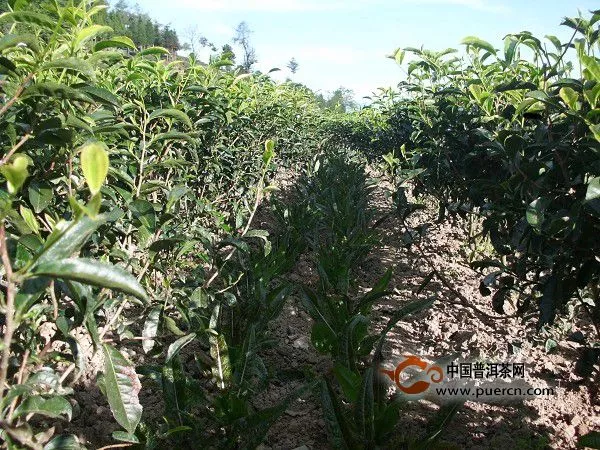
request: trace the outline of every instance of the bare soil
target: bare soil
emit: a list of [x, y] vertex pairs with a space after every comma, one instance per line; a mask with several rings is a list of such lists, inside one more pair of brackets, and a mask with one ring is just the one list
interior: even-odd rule
[[[547, 354], [543, 341], [535, 329], [535, 321], [512, 318], [492, 319], [457, 303], [455, 296], [437, 281], [432, 281], [420, 296], [434, 295], [438, 300], [433, 307], [398, 324], [388, 336], [386, 356], [393, 367], [404, 354], [416, 354], [432, 360], [455, 353], [466, 359], [482, 358], [492, 361], [517, 361], [525, 363], [527, 381], [534, 387], [554, 387], [555, 396], [540, 397], [511, 404], [491, 404], [466, 402], [444, 432], [443, 440], [448, 443], [448, 448], [475, 449], [517, 448], [522, 449], [575, 449], [578, 436], [600, 429], [599, 367], [595, 367], [595, 379], [586, 379], [575, 376], [573, 370], [581, 348], [581, 344], [558, 338], [558, 347]], [[359, 291], [367, 291], [391, 266], [395, 272], [390, 286], [395, 294], [384, 299], [375, 308], [374, 328], [379, 331], [395, 311], [405, 303], [415, 299], [415, 292], [431, 270], [427, 263], [415, 253], [406, 250], [402, 237], [404, 224], [393, 216], [381, 226], [381, 244], [374, 249], [358, 273]], [[428, 258], [477, 309], [494, 317], [490, 297], [482, 297], [478, 289], [481, 277], [467, 265], [466, 235], [462, 227], [452, 223], [434, 224], [437, 212], [429, 208], [412, 216], [408, 221], [411, 228], [426, 223], [431, 224], [421, 244]], [[276, 373], [288, 373], [292, 370], [324, 373], [331, 368], [310, 344], [311, 319], [303, 310], [297, 298], [292, 298], [272, 330], [279, 345], [266, 357]], [[280, 450], [302, 448], [327, 450], [326, 430], [318, 402], [310, 398], [301, 400], [282, 416], [269, 433], [264, 449]], [[422, 400], [411, 404], [402, 417], [398, 431], [400, 441], [413, 440], [426, 432], [427, 425], [440, 407], [432, 401]], [[302, 383], [302, 379], [284, 378], [257, 401], [267, 406], [275, 403]], [[381, 217], [391, 210], [390, 185], [379, 178], [371, 203]], [[290, 276], [290, 281], [310, 284], [318, 279], [308, 256], [304, 256]], [[569, 332], [581, 331], [586, 335], [592, 335], [591, 326], [580, 330], [573, 328]]]
[[[432, 360], [456, 352], [469, 359], [480, 358], [502, 361], [516, 357], [526, 364], [528, 381], [534, 386], [549, 386], [555, 388], [555, 395], [504, 405], [467, 402], [446, 429], [443, 438], [449, 448], [478, 449], [516, 448], [521, 449], [575, 449], [578, 436], [600, 429], [599, 367], [595, 367], [595, 379], [585, 379], [573, 376], [573, 368], [582, 346], [563, 337], [551, 354], [545, 351], [544, 342], [536, 332], [533, 320], [504, 319], [493, 320], [457, 303], [452, 293], [437, 281], [432, 281], [420, 295], [437, 297], [437, 301], [433, 307], [398, 324], [390, 334], [384, 355], [393, 367], [405, 353], [417, 354]], [[265, 362], [275, 376], [268, 390], [254, 400], [256, 408], [265, 408], [277, 403], [303, 384], [307, 375], [328, 373], [331, 369], [330, 361], [315, 351], [310, 342], [311, 319], [303, 310], [298, 297], [293, 297], [287, 302], [284, 312], [271, 328], [276, 345], [264, 353]], [[391, 286], [395, 294], [382, 300], [375, 308], [374, 329], [379, 331], [394, 312], [405, 303], [415, 299], [415, 292], [431, 269], [422, 258], [406, 249], [402, 238], [403, 228], [399, 219], [392, 217], [380, 226], [381, 244], [374, 249], [358, 273], [358, 291], [366, 291], [391, 267], [395, 270]], [[431, 224], [421, 244], [430, 260], [477, 309], [493, 315], [490, 298], [481, 296], [478, 289], [481, 276], [468, 267], [464, 243], [466, 237], [462, 227], [452, 223], [434, 224], [436, 212], [430, 208], [415, 214], [409, 219], [410, 225]], [[91, 381], [102, 368], [101, 356], [88, 360], [88, 372], [81, 380], [75, 394], [75, 416], [72, 424], [51, 423], [60, 432], [74, 432], [93, 449], [113, 443], [110, 434], [119, 428], [112, 417], [107, 402]], [[318, 401], [310, 397], [295, 402], [271, 429], [262, 449], [328, 449], [326, 428]], [[401, 417], [397, 440], [415, 439], [426, 432], [428, 422], [440, 407], [434, 402], [423, 400], [410, 404]], [[145, 382], [141, 395], [145, 420], [159, 420], [162, 409], [159, 391]], [[371, 204], [380, 218], [391, 210], [390, 185], [379, 178]], [[289, 276], [289, 281], [310, 284], [318, 280], [309, 255], [304, 255]], [[269, 212], [264, 208], [256, 217], [256, 228], [275, 230]], [[143, 364], [141, 346], [133, 341], [130, 358]], [[279, 181], [284, 187], [293, 185], [294, 177], [286, 173]], [[590, 335], [591, 329], [573, 330]]]

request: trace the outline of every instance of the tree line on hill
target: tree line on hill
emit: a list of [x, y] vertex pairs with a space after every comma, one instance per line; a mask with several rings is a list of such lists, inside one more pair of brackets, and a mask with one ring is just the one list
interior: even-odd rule
[[[197, 26], [188, 28], [184, 35], [185, 39], [183, 43], [175, 29], [169, 24], [162, 24], [154, 19], [137, 4], [133, 6], [126, 0], [119, 0], [115, 3], [108, 0], [98, 0], [98, 4], [105, 4], [110, 7], [96, 16], [97, 23], [111, 27], [116, 35], [126, 36], [132, 39], [136, 46], [142, 49], [154, 46], [164, 47], [174, 54], [181, 50], [186, 50], [196, 54], [202, 47], [207, 47], [213, 51], [210, 61], [225, 60], [231, 63], [231, 68], [237, 68], [247, 73], [252, 72], [255, 65], [258, 61], [256, 51], [251, 42], [252, 31], [245, 21], [241, 22], [236, 28], [232, 41], [240, 50], [239, 60], [231, 44], [225, 44], [219, 48], [205, 37]], [[314, 93], [317, 102], [324, 109], [339, 112], [346, 112], [357, 108], [353, 92], [347, 88], [341, 87], [326, 95], [319, 93]], [[30, 1], [28, 6], [34, 11], [44, 11], [50, 3], [56, 2], [61, 6], [68, 6], [74, 0], [44, 0], [40, 1]], [[0, 14], [9, 11], [9, 7], [26, 0], [0, 0]], [[299, 70], [299, 64], [294, 57], [286, 65], [293, 76]]]
[[[125, 0], [120, 0], [113, 4], [106, 0], [98, 0], [99, 6], [103, 3], [111, 7], [96, 16], [96, 20], [98, 24], [110, 26], [117, 35], [122, 35], [131, 38], [140, 49], [155, 46], [163, 47], [175, 53], [182, 48], [177, 32], [169, 25], [160, 24], [146, 13], [142, 11], [139, 5], [132, 6]], [[33, 11], [44, 11], [54, 0], [30, 1], [28, 6]], [[9, 11], [9, 7], [25, 0], [0, 0], [0, 14]], [[69, 6], [73, 0], [55, 0], [60, 6]]]

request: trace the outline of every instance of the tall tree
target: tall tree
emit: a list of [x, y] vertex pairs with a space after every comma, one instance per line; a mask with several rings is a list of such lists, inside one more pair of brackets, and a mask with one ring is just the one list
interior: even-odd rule
[[145, 13], [138, 7], [132, 9], [126, 0], [119, 0], [111, 9], [98, 19], [100, 23], [105, 24], [111, 27], [117, 35], [124, 35], [130, 37], [138, 47], [145, 48], [151, 46], [162, 46], [172, 51], [180, 50], [179, 39], [176, 32], [171, 27], [162, 25], [158, 23]]
[[[112, 4], [109, 10], [99, 13], [95, 18], [97, 23], [110, 26], [116, 35], [122, 35], [130, 37], [138, 47], [143, 48], [156, 45], [164, 47], [175, 53], [180, 47], [179, 38], [175, 30], [170, 27], [159, 24], [137, 6], [132, 8], [127, 0], [119, 0], [113, 3], [106, 0], [97, 0], [96, 4]], [[70, 0], [35, 0], [26, 5], [27, 10], [35, 11], [53, 11], [56, 7], [81, 2]], [[7, 0], [0, 0], [0, 13], [8, 11], [11, 3]]]
[[349, 89], [344, 87], [340, 87], [333, 92], [329, 98], [325, 100], [321, 95], [320, 100], [317, 96], [317, 100], [319, 103], [323, 102], [323, 108], [338, 112], [347, 112], [357, 108], [357, 105], [354, 99], [354, 92]]
[[163, 46], [168, 49], [173, 53], [177, 52], [181, 48], [178, 36], [175, 30], [173, 30], [170, 26], [166, 26], [162, 32]]
[[235, 64], [236, 56], [232, 47], [228, 44], [226, 44], [222, 46], [221, 59], [230, 61]]
[[245, 72], [250, 72], [253, 65], [257, 62], [255, 49], [251, 46], [250, 38], [252, 31], [246, 22], [242, 21], [236, 28], [235, 33], [236, 33], [232, 41], [237, 44], [242, 48], [243, 52], [243, 60], [241, 66]]
[[184, 37], [191, 53], [196, 54], [202, 48], [208, 47], [213, 51], [217, 51], [216, 46], [211, 42], [202, 34], [197, 26], [189, 26], [184, 32]]
[[[13, 0], [14, 1], [4, 0], [0, 0], [0, 13], [9, 12], [12, 8], [10, 5], [17, 8], [22, 10], [24, 9], [28, 11], [35, 12], [43, 11], [47, 9], [53, 10], [56, 6], [68, 6], [69, 0], [42, 0], [30, 1], [29, 3], [25, 3]], [[103, 0], [102, 1], [98, 0], [98, 4], [106, 2]]]
[[287, 66], [290, 70], [292, 74], [296, 74], [297, 71], [299, 67], [299, 65], [295, 58], [294, 57], [288, 62]]
[[214, 63], [218, 63], [223, 71], [230, 72], [235, 65], [236, 56], [230, 44], [224, 44], [220, 52], [211, 55], [210, 60], [211, 64]]

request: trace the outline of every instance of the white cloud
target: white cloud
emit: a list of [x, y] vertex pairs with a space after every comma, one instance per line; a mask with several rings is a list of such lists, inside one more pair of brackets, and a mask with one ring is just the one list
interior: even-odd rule
[[323, 0], [319, 1], [313, 0], [198, 0], [172, 0], [171, 3], [181, 7], [194, 8], [192, 9], [207, 11], [223, 11], [227, 12], [238, 11], [288, 12], [333, 10], [342, 8], [347, 4], [337, 0]]
[[[323, 69], [320, 76], [325, 76], [332, 68], [336, 68], [342, 66], [346, 66], [341, 72], [345, 70], [349, 70], [347, 66], [354, 66], [361, 64], [373, 58], [373, 52], [342, 45], [338, 46], [318, 46], [320, 45], [296, 46], [291, 45], [283, 47], [276, 45], [272, 45], [267, 48], [262, 48], [258, 53], [258, 66], [261, 71], [266, 71], [274, 67], [278, 67], [284, 70], [287, 63], [293, 57], [299, 62], [302, 71], [310, 66], [316, 70]], [[241, 50], [234, 45], [234, 49], [241, 52]]]
[[212, 25], [208, 25], [207, 28], [206, 34], [209, 36], [227, 37], [229, 38], [235, 34], [235, 31], [234, 27], [220, 23]]
[[359, 64], [360, 63], [369, 57], [369, 53], [355, 48], [342, 46], [337, 47], [333, 46], [315, 46], [313, 47], [302, 47], [293, 51], [293, 53], [298, 60], [320, 63], [326, 62], [330, 64], [343, 65]]
[[419, 4], [430, 4], [451, 5], [462, 6], [470, 9], [491, 12], [505, 12], [510, 11], [508, 7], [497, 2], [494, 2], [482, 0], [404, 0], [407, 2]]
[[[274, 79], [281, 81], [290, 78], [326, 95], [343, 86], [354, 91], [355, 97], [359, 102], [363, 102], [362, 97], [372, 94], [378, 87], [395, 85], [399, 80], [400, 76], [396, 67], [384, 57], [385, 52], [379, 49], [341, 45], [305, 45], [287, 46], [273, 45], [260, 51], [258, 55], [259, 61], [256, 68], [263, 72], [267, 72], [274, 67], [278, 67], [282, 70], [271, 75]], [[292, 56], [297, 60], [300, 66], [297, 74], [293, 76], [285, 66]]]
[[223, 0], [171, 0], [170, 5], [204, 11], [237, 12], [257, 11], [262, 12], [292, 12], [338, 10], [346, 10], [358, 8], [391, 7], [404, 3], [431, 5], [453, 5], [465, 7], [470, 9], [491, 12], [505, 12], [509, 10], [508, 6], [503, 5], [497, 0], [399, 0], [344, 0]]

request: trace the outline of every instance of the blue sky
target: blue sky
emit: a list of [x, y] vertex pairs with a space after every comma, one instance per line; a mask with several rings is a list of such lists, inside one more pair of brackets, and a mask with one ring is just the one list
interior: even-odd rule
[[600, 1], [582, 0], [294, 0], [137, 0], [138, 5], [161, 23], [170, 24], [183, 36], [190, 27], [197, 26], [200, 32], [217, 45], [230, 44], [236, 25], [245, 20], [254, 32], [251, 38], [259, 61], [256, 67], [265, 72], [276, 66], [283, 70], [273, 75], [281, 80], [291, 75], [285, 64], [294, 56], [299, 62], [299, 71], [291, 78], [325, 94], [341, 86], [352, 89], [358, 98], [368, 95], [379, 87], [395, 86], [402, 78], [402, 73], [393, 61], [384, 57], [398, 47], [424, 47], [437, 50], [449, 47], [460, 49], [460, 42], [465, 36], [474, 35], [491, 42], [500, 48], [502, 37], [509, 33], [527, 30], [540, 37], [546, 34], [553, 34], [565, 41], [570, 37], [569, 29], [559, 24], [564, 16], [576, 16], [579, 10], [586, 14], [589, 10], [600, 9]]

